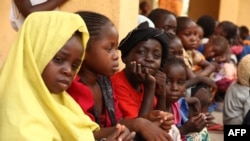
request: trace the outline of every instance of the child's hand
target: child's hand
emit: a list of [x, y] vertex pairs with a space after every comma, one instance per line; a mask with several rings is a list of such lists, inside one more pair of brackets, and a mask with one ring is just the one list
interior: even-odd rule
[[210, 126], [211, 123], [215, 123], [212, 121], [216, 118], [210, 113], [206, 113], [205, 116], [206, 116], [207, 126], [206, 124], [207, 127]]
[[200, 114], [189, 118], [189, 120], [183, 125], [184, 127], [187, 131], [187, 133], [194, 132], [200, 132], [205, 126], [206, 128], [206, 118], [205, 114], [200, 113]]
[[[142, 120], [141, 120], [137, 122], [139, 130], [138, 132], [140, 133], [143, 138], [147, 141], [171, 141], [173, 140], [169, 134], [165, 131], [162, 129], [157, 125], [146, 119]], [[145, 127], [146, 125], [146, 129]]]
[[158, 110], [153, 110], [155, 111], [152, 111], [148, 114], [146, 118], [151, 121], [155, 123], [157, 125], [161, 127], [161, 128], [167, 132], [171, 129], [171, 127], [174, 123], [174, 119], [173, 114], [166, 112]]
[[135, 76], [139, 81], [140, 82], [144, 84], [146, 86], [155, 85], [155, 77], [150, 74], [148, 68], [144, 68], [143, 70], [141, 64], [139, 64], [134, 61], [133, 60], [130, 64], [130, 66], [132, 69], [132, 71]]
[[135, 132], [130, 132], [128, 128], [123, 125], [119, 124], [117, 124], [116, 127], [115, 131], [110, 135], [106, 138], [106, 141], [133, 141], [133, 140], [135, 136]]
[[213, 61], [213, 62], [210, 63], [214, 66], [214, 72], [219, 72], [221, 68], [221, 67], [218, 63]]
[[165, 98], [166, 92], [166, 74], [163, 72], [159, 70], [159, 72], [158, 70], [155, 76], [156, 82], [156, 91], [155, 95], [159, 98], [163, 98], [161, 97]]

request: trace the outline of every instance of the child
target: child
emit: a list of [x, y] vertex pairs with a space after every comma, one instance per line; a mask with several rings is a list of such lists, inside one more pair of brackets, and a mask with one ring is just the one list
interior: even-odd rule
[[[114, 75], [111, 78], [115, 94], [118, 100], [121, 110], [123, 113], [125, 118], [130, 119], [141, 117], [150, 117], [150, 112], [154, 109], [163, 110], [165, 106], [165, 92], [164, 87], [165, 83], [164, 78], [165, 76], [163, 72], [159, 74], [159, 70], [163, 63], [166, 57], [168, 51], [167, 46], [167, 39], [165, 34], [157, 29], [151, 28], [146, 26], [140, 25], [139, 27], [131, 31], [121, 42], [118, 48], [122, 51], [122, 61], [126, 64], [123, 70], [118, 72]], [[168, 113], [167, 117], [168, 121], [165, 119], [161, 119], [162, 123], [162, 128], [168, 131], [170, 126], [173, 122], [168, 120], [173, 118]], [[157, 75], [162, 74], [161, 81], [156, 80], [155, 75], [157, 71]], [[155, 87], [159, 88], [162, 91], [156, 91]], [[163, 124], [168, 123], [166, 126]], [[153, 119], [148, 118], [152, 121]], [[176, 134], [179, 132], [177, 130]]]
[[[202, 16], [198, 18], [196, 23], [201, 27], [204, 33], [204, 35], [202, 39], [202, 45], [206, 44], [209, 40], [210, 36], [214, 34], [214, 30], [216, 25], [216, 22], [211, 16], [207, 15], [202, 15]], [[203, 47], [205, 46], [200, 46], [199, 49], [199, 51], [203, 52]]]
[[[186, 80], [187, 76], [186, 71], [186, 66], [183, 60], [179, 58], [173, 57], [168, 59], [164, 65], [163, 69], [166, 74], [167, 78], [166, 83], [166, 107], [169, 112], [172, 112], [175, 116], [175, 124], [180, 127], [179, 128], [181, 135], [183, 135], [183, 139], [181, 140], [208, 140], [209, 137], [206, 128], [205, 129], [206, 125], [205, 115], [201, 113], [201, 108], [198, 104], [194, 104], [191, 106], [193, 107], [188, 109], [189, 119], [183, 123], [180, 122], [183, 120], [180, 113], [180, 106], [178, 102], [184, 96]], [[191, 100], [190, 98], [189, 101]]]
[[204, 53], [205, 58], [211, 62], [216, 63], [220, 65], [220, 69], [218, 71], [211, 74], [211, 78], [215, 81], [218, 87], [217, 94], [221, 94], [219, 95], [223, 98], [226, 91], [228, 87], [231, 83], [237, 79], [236, 72], [236, 66], [232, 60], [230, 60], [230, 49], [228, 41], [222, 36], [218, 36], [214, 35], [210, 37], [209, 41], [205, 46], [204, 51], [203, 55]]
[[[121, 123], [127, 126], [131, 131], [135, 131], [142, 136], [145, 140], [155, 140], [161, 138], [168, 140], [169, 135], [160, 128], [151, 122], [147, 120], [142, 118], [138, 118], [127, 120], [123, 119], [123, 115], [119, 108], [117, 100], [114, 94], [112, 85], [110, 81], [109, 77], [113, 75], [119, 68], [117, 47], [118, 43], [118, 34], [117, 30], [112, 22], [105, 16], [101, 14], [93, 12], [85, 11], [80, 11], [82, 12], [77, 12], [85, 21], [90, 34], [90, 38], [87, 45], [86, 54], [81, 68], [76, 78], [69, 89], [67, 90], [71, 96], [75, 99], [85, 113], [91, 117], [91, 119], [100, 125], [101, 129], [98, 134], [94, 134], [96, 138], [99, 139], [103, 137], [103, 135], [107, 134], [113, 131], [117, 123]], [[149, 127], [148, 130], [144, 130], [145, 124]]]
[[176, 21], [176, 16], [171, 12], [167, 10], [159, 8], [155, 8], [157, 9], [154, 9], [149, 13], [148, 18], [152, 20], [151, 21], [155, 24], [155, 27], [167, 33], [169, 32], [173, 34], [175, 34], [177, 24]]
[[10, 15], [11, 26], [17, 31], [21, 26], [23, 24], [24, 20], [27, 16], [33, 12], [38, 11], [48, 11], [56, 9], [59, 6], [66, 2], [68, 0], [22, 0], [24, 1], [16, 0], [11, 0], [11, 4]]
[[[207, 61], [206, 61], [204, 57], [200, 52], [196, 50], [200, 44], [200, 40], [198, 37], [197, 26], [195, 22], [189, 18], [187, 17], [178, 17], [177, 20], [177, 28], [176, 33], [182, 42], [184, 48], [187, 54], [184, 59], [186, 59], [189, 63], [193, 70], [193, 71], [199, 75], [205, 76], [209, 76], [214, 70], [215, 72], [216, 67]], [[202, 68], [200, 69], [196, 70], [196, 65], [200, 67]]]
[[226, 38], [228, 41], [230, 45], [230, 49], [232, 53], [230, 57], [233, 59], [236, 64], [240, 61], [241, 58], [250, 53], [250, 46], [248, 45], [243, 45], [240, 39], [240, 33], [238, 27], [233, 23], [229, 21], [223, 21], [218, 24], [218, 25], [215, 29], [215, 33], [216, 35], [220, 35]]
[[[147, 27], [138, 27], [128, 34], [121, 42], [119, 48], [122, 54], [122, 61], [126, 64], [125, 68], [121, 71], [112, 76], [112, 82], [114, 86], [114, 90], [120, 104], [123, 113], [126, 118], [130, 118], [141, 117], [148, 114], [156, 105], [155, 90], [155, 86], [156, 82], [154, 77], [155, 73], [159, 70], [167, 54], [167, 39], [164, 33], [156, 29]], [[160, 98], [165, 96], [160, 94], [157, 95], [158, 99], [158, 105], [162, 99]]]
[[241, 33], [239, 33], [241, 40], [244, 45], [250, 45], [250, 39], [249, 30], [247, 26], [243, 25], [239, 27], [239, 32]]
[[[90, 118], [83, 113], [80, 108], [70, 96], [65, 91], [71, 84], [82, 62], [84, 51], [89, 36], [84, 22], [78, 15], [65, 12], [35, 12], [27, 17], [22, 29], [18, 32], [17, 37], [11, 49], [8, 57], [0, 73], [0, 80], [4, 85], [0, 85], [0, 92], [1, 96], [0, 103], [0, 119], [1, 123], [0, 130], [0, 140], [36, 140], [40, 141], [49, 140], [63, 140], [80, 141], [85, 140], [94, 141], [93, 131], [99, 130], [98, 125], [90, 120]], [[107, 140], [113, 140], [122, 136], [130, 134], [124, 132], [124, 126], [118, 125], [116, 131], [111, 135], [107, 137]]]
[[237, 67], [237, 81], [231, 84], [227, 90], [226, 93], [224, 101], [223, 114], [223, 123], [226, 125], [241, 125], [243, 122], [243, 120], [246, 116], [250, 109], [250, 99], [249, 95], [250, 87], [250, 75], [249, 71], [250, 67], [246, 64], [249, 64], [250, 60], [250, 55], [246, 55], [246, 56], [242, 58]]

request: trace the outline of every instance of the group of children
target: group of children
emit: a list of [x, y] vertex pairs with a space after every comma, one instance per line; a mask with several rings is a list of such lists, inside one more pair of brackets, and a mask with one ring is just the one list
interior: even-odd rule
[[[1, 123], [0, 132], [0, 140], [54, 140], [85, 140], [128, 141], [132, 140], [143, 141], [154, 141], [158, 140], [165, 141], [195, 140], [206, 141], [210, 140], [208, 130], [211, 126], [213, 118], [209, 112], [209, 108], [218, 92], [223, 92], [225, 96], [225, 124], [247, 122], [244, 118], [249, 112], [248, 96], [250, 79], [247, 70], [248, 56], [239, 60], [239, 65], [232, 61], [230, 42], [232, 38], [226, 34], [221, 23], [215, 28], [216, 32], [208, 37], [208, 42], [202, 44], [202, 39], [205, 32], [204, 28], [189, 17], [178, 17], [166, 10], [158, 8], [152, 10], [147, 16], [153, 23], [155, 27], [150, 27], [148, 22], [141, 23], [131, 31], [118, 43], [118, 32], [111, 20], [102, 14], [88, 11], [82, 11], [71, 13], [58, 11], [36, 12], [29, 15], [19, 30], [7, 59], [0, 71], [0, 80], [4, 85], [0, 86], [0, 119]], [[118, 50], [121, 50], [121, 57], [125, 67], [119, 71], [119, 59]], [[244, 107], [244, 111], [239, 110], [231, 114], [235, 106]], [[245, 94], [239, 98], [235, 98], [237, 93], [241, 92]], [[239, 103], [231, 99], [239, 99]], [[239, 116], [242, 112], [245, 116]], [[244, 100], [244, 104], [240, 103]]]

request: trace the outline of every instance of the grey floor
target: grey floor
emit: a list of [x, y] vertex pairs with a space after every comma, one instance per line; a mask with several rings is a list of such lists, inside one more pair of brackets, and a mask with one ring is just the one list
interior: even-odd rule
[[[223, 131], [209, 131], [210, 135], [210, 141], [223, 141], [224, 139], [224, 135]], [[215, 122], [218, 123], [219, 123], [223, 124], [222, 113], [223, 112], [219, 112], [215, 111], [213, 112], [212, 113], [212, 114], [215, 118]]]

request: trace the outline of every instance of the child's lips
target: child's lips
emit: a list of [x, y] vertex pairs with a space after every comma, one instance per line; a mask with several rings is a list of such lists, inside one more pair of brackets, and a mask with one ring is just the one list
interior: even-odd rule
[[113, 68], [114, 71], [119, 71], [120, 67], [119, 69], [119, 65], [114, 65]]
[[64, 88], [68, 88], [70, 84], [70, 81], [66, 80], [60, 80], [58, 81], [60, 86]]

